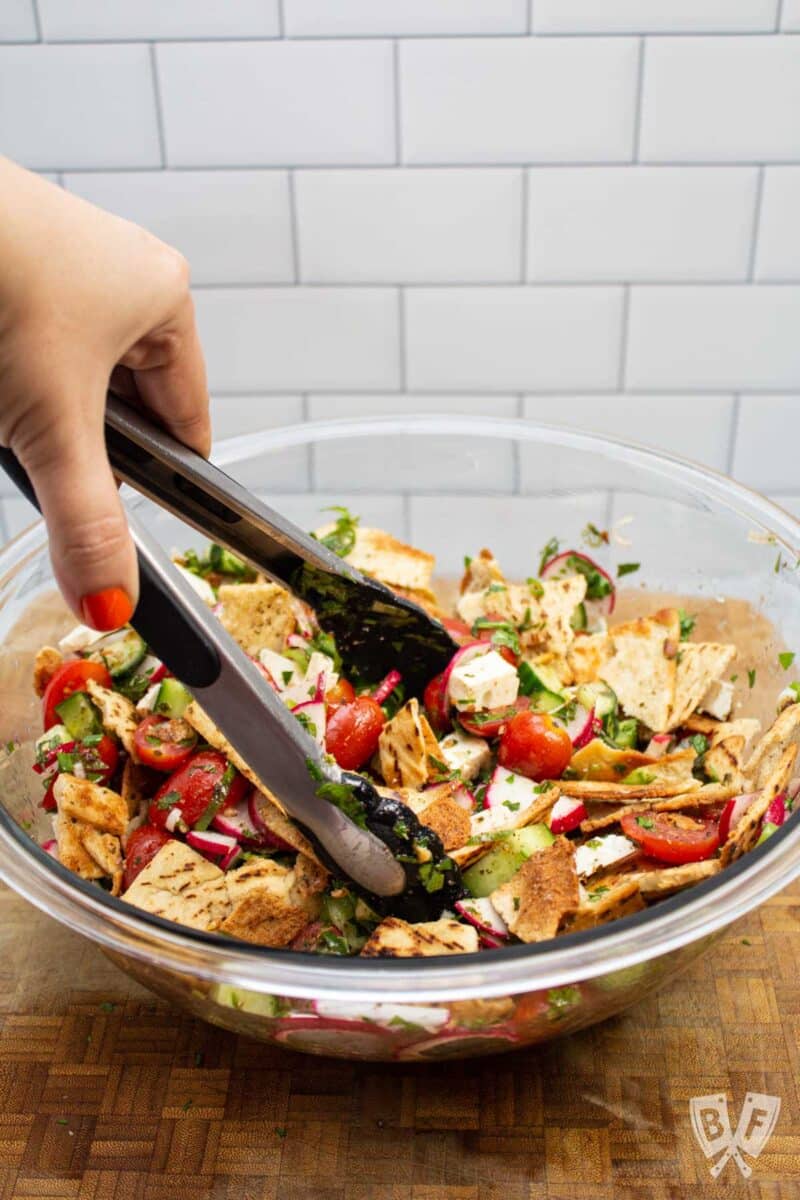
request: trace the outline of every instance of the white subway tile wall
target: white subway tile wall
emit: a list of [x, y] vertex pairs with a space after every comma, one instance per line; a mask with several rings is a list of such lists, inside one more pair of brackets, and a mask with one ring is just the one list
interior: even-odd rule
[[[218, 436], [244, 435], [290, 423], [410, 412], [523, 417], [640, 441], [730, 472], [800, 513], [795, 447], [800, 434], [800, 0], [226, 0], [139, 0], [0, 0], [0, 144], [6, 153], [85, 198], [140, 223], [179, 248], [190, 261]], [[452, 495], [472, 487], [482, 495], [464, 515], [494, 544], [534, 517], [536, 489], [565, 487], [498, 442], [496, 455], [468, 438], [447, 458], [407, 461], [399, 438], [391, 462], [332, 462], [323, 450], [289, 449], [245, 481], [311, 525], [321, 506], [341, 500], [366, 503], [372, 518], [451, 554]], [[580, 497], [559, 501], [578, 531], [613, 481], [587, 468]], [[0, 479], [0, 536], [16, 533], [33, 513]], [[405, 482], [411, 501], [388, 494]]]

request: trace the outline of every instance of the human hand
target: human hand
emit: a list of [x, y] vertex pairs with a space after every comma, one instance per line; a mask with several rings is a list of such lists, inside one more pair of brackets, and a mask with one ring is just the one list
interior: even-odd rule
[[48, 529], [51, 558], [57, 582], [70, 607], [86, 623], [98, 629], [112, 629], [130, 620], [138, 595], [136, 556], [105, 449], [103, 424], [106, 392], [110, 382], [121, 395], [136, 399], [179, 439], [205, 456], [210, 449], [210, 424], [204, 363], [195, 325], [187, 264], [181, 255], [142, 229], [96, 207], [0, 157], [0, 194], [4, 218], [0, 227], [0, 444], [12, 449], [30, 476]]

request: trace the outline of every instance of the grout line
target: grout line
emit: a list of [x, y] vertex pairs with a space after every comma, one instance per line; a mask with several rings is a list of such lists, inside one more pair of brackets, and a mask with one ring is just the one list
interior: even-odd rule
[[392, 43], [393, 85], [394, 122], [395, 158], [396, 165], [402, 164], [403, 156], [402, 129], [401, 124], [401, 106], [402, 102], [401, 87], [401, 72], [399, 42], [396, 38]]
[[402, 501], [402, 509], [403, 537], [408, 544], [411, 544], [411, 496], [409, 492], [404, 492], [401, 497]]
[[633, 135], [633, 150], [632, 161], [636, 162], [640, 161], [642, 118], [644, 83], [645, 57], [647, 42], [647, 38], [641, 38], [639, 45], [639, 52], [637, 68], [637, 77], [635, 99], [634, 126]]
[[33, 14], [36, 34], [37, 35], [36, 39], [39, 43], [44, 42], [43, 32], [41, 18], [38, 5], [38, 0], [31, 0]]
[[[628, 286], [646, 289], [672, 290], [676, 289], [695, 290], [719, 288], [727, 291], [758, 288], [765, 291], [770, 288], [789, 289], [800, 289], [800, 278], [775, 280], [757, 280], [750, 283], [745, 279], [719, 280], [632, 280], [628, 278], [601, 281], [583, 280], [526, 280], [525, 287], [531, 291], [563, 290], [588, 291], [615, 291]], [[519, 281], [511, 280], [502, 282], [467, 280], [421, 282], [408, 285], [415, 291], [519, 291]], [[302, 281], [302, 287], [317, 290], [341, 290], [388, 291], [398, 286], [397, 279], [378, 282], [337, 280], [328, 281], [312, 280]], [[234, 281], [225, 283], [193, 283], [194, 291], [283, 289], [298, 286], [292, 282], [280, 281], [255, 282]]]
[[[619, 31], [613, 30], [541, 31], [535, 35], [543, 40], [569, 40], [602, 38], [618, 40], [652, 37], [660, 39], [691, 39], [707, 41], [740, 37], [766, 38], [775, 36], [776, 29], [772, 25], [769, 29], [691, 30], [670, 30], [666, 31], [635, 29]], [[427, 41], [511, 41], [525, 36], [525, 31], [515, 30], [492, 32], [480, 30], [471, 32], [422, 33], [418, 34], [404, 33], [397, 40], [414, 42]], [[276, 44], [282, 40], [280, 34], [257, 34], [236, 33], [226, 36], [218, 34], [205, 36], [177, 37], [158, 37], [165, 43], [190, 45], [225, 44]], [[348, 33], [345, 37], [335, 33], [328, 35], [289, 35], [284, 37], [285, 42], [332, 44], [343, 42], [371, 42], [391, 40], [391, 35], [382, 32], [375, 34]], [[130, 45], [146, 43], [148, 39], [143, 37], [108, 37], [88, 39], [84, 37], [58, 38], [48, 44], [61, 45]], [[799, 30], [784, 30], [782, 35], [789, 38], [800, 36]], [[25, 45], [18, 42], [8, 42], [9, 45]]]
[[763, 199], [765, 168], [762, 164], [758, 170], [754, 207], [749, 258], [746, 278], [751, 283], [755, 282], [754, 278], [756, 263], [761, 221], [761, 213]]
[[627, 355], [630, 318], [631, 286], [626, 284], [623, 292], [620, 337], [620, 344], [618, 368], [618, 389], [620, 393], [625, 391], [625, 385], [627, 370]]
[[6, 524], [5, 507], [2, 497], [0, 497], [0, 545], [5, 545], [6, 542], [10, 540], [10, 536], [7, 523]]
[[529, 35], [533, 33], [533, 12], [534, 0], [528, 0], [527, 7], [527, 32]]
[[528, 252], [528, 240], [530, 193], [530, 172], [523, 167], [522, 173], [520, 207], [520, 219], [521, 223], [520, 234], [520, 283], [524, 284], [526, 279]]
[[[521, 495], [522, 481], [520, 445], [520, 439], [515, 439], [512, 443], [512, 466], [511, 493], [514, 495]], [[523, 415], [524, 401], [524, 396], [521, 392], [517, 397], [516, 413], [515, 415], [517, 419], [522, 419]]]
[[406, 319], [405, 288], [401, 286], [397, 288], [398, 306], [398, 319], [399, 391], [404, 393], [407, 388], [408, 365], [407, 356]]
[[781, 32], [781, 27], [783, 16], [784, 0], [778, 0], [776, 15], [776, 20], [774, 32]]
[[733, 404], [727, 451], [726, 466], [726, 474], [732, 475], [739, 430], [741, 407], [741, 398], [740, 394], [735, 394], [733, 400]]
[[291, 253], [294, 281], [286, 286], [295, 286], [300, 284], [300, 253], [295, 184], [295, 172], [289, 168], [287, 175], [287, 179], [290, 225], [290, 239]]
[[150, 42], [149, 51], [156, 117], [162, 170], [167, 168], [166, 138], [162, 102], [155, 43]]
[[277, 0], [278, 26], [278, 36], [281, 38], [285, 38], [285, 25], [284, 0]]
[[[592, 160], [559, 160], [530, 158], [525, 160], [429, 162], [403, 162], [404, 169], [411, 171], [495, 171], [527, 167], [552, 170], [564, 170], [594, 168], [630, 170], [631, 158], [608, 161], [600, 158]], [[214, 164], [199, 162], [188, 164], [171, 164], [170, 169], [176, 171], [234, 172], [239, 171], [282, 171], [294, 169], [312, 172], [339, 171], [383, 171], [396, 170], [396, 162], [336, 162], [316, 163], [299, 161], [276, 163], [260, 163], [251, 161]], [[650, 169], [680, 168], [688, 171], [713, 169], [718, 172], [746, 167], [769, 166], [798, 166], [797, 157], [770, 160], [763, 164], [753, 160], [729, 160], [716, 162], [707, 160], [645, 160], [644, 164]], [[58, 163], [37, 166], [36, 171], [50, 171], [65, 170], [72, 173], [89, 175], [108, 172], [108, 167], [77, 167]], [[119, 174], [146, 171], [152, 167], [124, 166], [113, 166], [114, 172]]]

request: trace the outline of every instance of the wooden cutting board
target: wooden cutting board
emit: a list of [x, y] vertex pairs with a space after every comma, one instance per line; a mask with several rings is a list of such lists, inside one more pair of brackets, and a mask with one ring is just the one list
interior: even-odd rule
[[[800, 988], [800, 882], [739, 924], [690, 972], [629, 1012], [577, 1035], [520, 1054], [436, 1065], [375, 1066], [302, 1056], [236, 1037], [170, 1010], [116, 970], [95, 948], [0, 887], [0, 1200], [455, 1200], [721, 1200], [733, 1196], [788, 1200], [800, 1197]], [[715, 1182], [690, 1129], [689, 1097], [725, 1092], [734, 1124], [747, 1090], [777, 1095], [783, 1103], [775, 1131], [746, 1185], [732, 1161]]]

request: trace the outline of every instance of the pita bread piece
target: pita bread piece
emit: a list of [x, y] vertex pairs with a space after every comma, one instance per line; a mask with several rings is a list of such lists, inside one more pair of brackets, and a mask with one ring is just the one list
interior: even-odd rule
[[576, 636], [568, 652], [568, 660], [574, 683], [578, 685], [597, 681], [602, 674], [604, 666], [613, 653], [613, 642], [609, 633], [595, 633], [593, 634], [581, 634]]
[[[89, 834], [98, 833], [90, 826], [74, 818], [58, 814], [54, 819], [53, 827], [57, 845], [58, 859], [64, 867], [86, 880], [97, 880], [109, 875], [113, 876], [113, 867], [108, 871], [105, 864], [110, 847], [102, 846], [100, 862], [96, 856], [97, 844], [90, 837], [89, 844], [94, 853], [83, 843]], [[119, 840], [110, 835], [99, 835], [103, 837], [110, 837], [120, 846]]]
[[[400, 541], [385, 531], [358, 525], [355, 531], [355, 544], [345, 560], [357, 569], [394, 588], [399, 588], [431, 594], [431, 582], [436, 557]], [[317, 536], [323, 536], [333, 530], [334, 526], [330, 524], [317, 531]]]
[[564, 918], [578, 909], [580, 900], [578, 880], [572, 847], [566, 838], [561, 837], [545, 849], [536, 852], [525, 862], [511, 879], [491, 893], [491, 902], [510, 929], [520, 940], [527, 943], [545, 940], [555, 936]]
[[636, 879], [630, 876], [618, 876], [614, 877], [604, 877], [588, 889], [581, 887], [580, 902], [578, 908], [572, 916], [568, 917], [564, 925], [564, 932], [573, 932], [597, 926], [641, 910], [645, 905]]
[[441, 759], [438, 741], [416, 698], [411, 698], [384, 727], [380, 734], [379, 745], [380, 770], [385, 782], [391, 787], [399, 786], [419, 789], [430, 779], [441, 773], [437, 766]]
[[109, 789], [87, 780], [81, 780], [68, 773], [60, 773], [53, 784], [53, 792], [59, 811], [62, 815], [82, 821], [100, 831], [121, 836], [125, 833], [129, 820], [127, 806], [122, 797]]
[[425, 807], [419, 814], [420, 822], [438, 835], [446, 852], [465, 846], [471, 834], [470, 814], [449, 796], [441, 796]]
[[619, 822], [623, 815], [640, 812], [645, 807], [654, 811], [676, 811], [697, 809], [726, 802], [738, 793], [738, 789], [734, 786], [718, 784], [707, 784], [693, 792], [654, 801], [641, 801], [601, 812], [593, 810], [580, 826], [581, 833], [591, 833]]
[[683, 642], [678, 653], [674, 704], [669, 720], [669, 728], [677, 728], [696, 710], [713, 684], [723, 676], [736, 656], [736, 646], [724, 644]]
[[633, 873], [632, 877], [638, 884], [641, 895], [647, 899], [657, 899], [698, 883], [718, 873], [722, 866], [719, 859], [712, 858], [707, 860], [647, 871]]
[[361, 951], [362, 957], [426, 957], [477, 952], [479, 944], [477, 929], [448, 918], [426, 923], [410, 924], [399, 918], [388, 917], [376, 927]]
[[288, 945], [308, 923], [308, 913], [303, 909], [289, 904], [269, 891], [260, 890], [247, 893], [235, 906], [219, 927], [220, 932], [254, 944], [272, 948], [279, 948]]
[[224, 585], [219, 588], [218, 597], [222, 606], [221, 619], [223, 625], [244, 651], [254, 657], [264, 648], [279, 651], [283, 649], [287, 637], [294, 629], [295, 617], [292, 599], [288, 591], [273, 581]]
[[743, 774], [750, 790], [756, 790], [765, 786], [775, 770], [784, 749], [797, 734], [800, 727], [800, 702], [784, 709], [756, 745], [749, 759], [743, 768]]
[[163, 774], [135, 762], [131, 758], [127, 758], [123, 768], [120, 786], [120, 792], [125, 802], [130, 819], [135, 817], [148, 806], [149, 802], [164, 779]]
[[720, 857], [723, 867], [727, 865], [755, 846], [760, 835], [761, 822], [772, 800], [786, 789], [791, 778], [798, 751], [796, 744], [784, 747], [771, 775], [767, 779], [758, 797], [751, 803], [723, 846]]
[[100, 711], [102, 725], [105, 731], [116, 736], [130, 756], [137, 760], [135, 749], [134, 738], [138, 722], [134, 705], [128, 698], [89, 679], [86, 684], [86, 690]]
[[182, 842], [174, 839], [164, 845], [142, 871], [121, 898], [150, 913], [192, 928], [208, 931], [217, 930], [231, 910], [224, 872]]
[[59, 650], [50, 646], [43, 646], [37, 651], [34, 662], [33, 681], [34, 691], [38, 697], [42, 697], [50, 680], [63, 663], [63, 658]]
[[663, 732], [668, 729], [675, 698], [678, 650], [680, 637], [680, 619], [677, 609], [664, 609], [647, 618], [640, 618], [610, 629], [614, 652], [602, 669], [601, 677], [614, 691], [624, 712], [638, 719], [654, 732]]

